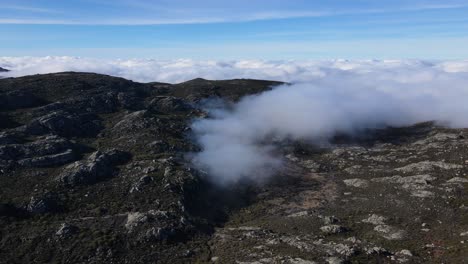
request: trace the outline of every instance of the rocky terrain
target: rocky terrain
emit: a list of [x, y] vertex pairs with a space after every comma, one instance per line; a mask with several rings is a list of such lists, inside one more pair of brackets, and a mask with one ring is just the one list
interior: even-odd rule
[[0, 79], [0, 263], [314, 263], [465, 263], [468, 256], [468, 129], [446, 129], [429, 122], [403, 128], [388, 128], [369, 131], [358, 137], [337, 135], [331, 144], [314, 145], [303, 142], [281, 142], [279, 148], [286, 162], [282, 170], [266, 184], [245, 183], [222, 188], [209, 182], [203, 173], [193, 168], [184, 154], [201, 150], [192, 140], [190, 125], [194, 118], [202, 118], [207, 115], [199, 106], [204, 98], [219, 97], [235, 102], [243, 96], [271, 89], [277, 82], [250, 80], [211, 81], [198, 79], [178, 84], [154, 83], [137, 83], [120, 78], [88, 73], [65, 73]]

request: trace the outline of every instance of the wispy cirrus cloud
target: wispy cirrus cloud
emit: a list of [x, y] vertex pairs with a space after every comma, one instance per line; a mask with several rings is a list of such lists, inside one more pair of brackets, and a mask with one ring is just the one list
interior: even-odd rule
[[60, 13], [60, 11], [54, 9], [37, 7], [33, 6], [29, 6], [11, 5], [4, 5], [0, 4], [0, 11], [3, 10], [18, 11], [32, 13]]
[[0, 24], [28, 24], [61, 25], [160, 25], [183, 24], [199, 24], [245, 22], [300, 18], [329, 17], [351, 15], [378, 14], [405, 12], [412, 12], [428, 10], [441, 10], [467, 8], [468, 4], [460, 3], [450, 3], [444, 4], [430, 3], [410, 5], [373, 7], [360, 6], [343, 8], [339, 6], [321, 7], [308, 6], [303, 8], [296, 7], [281, 9], [274, 6], [270, 8], [260, 7], [253, 7], [252, 10], [237, 6], [232, 7], [208, 6], [197, 7], [193, 6], [163, 4], [158, 2], [138, 1], [118, 1], [113, 3], [98, 1], [100, 11], [115, 10], [117, 15], [95, 14], [91, 13], [84, 16], [78, 16], [74, 13], [87, 6], [78, 6], [76, 11], [71, 9], [60, 11], [53, 9], [33, 6], [5, 5], [0, 5], [0, 10], [12, 10], [36, 13], [47, 13], [56, 15], [32, 17], [25, 18], [21, 16], [5, 15], [0, 19]]

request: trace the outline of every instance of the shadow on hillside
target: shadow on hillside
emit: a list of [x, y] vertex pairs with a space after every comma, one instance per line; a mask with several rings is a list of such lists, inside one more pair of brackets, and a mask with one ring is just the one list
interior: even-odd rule
[[376, 144], [387, 143], [398, 145], [410, 143], [426, 137], [436, 126], [434, 122], [426, 122], [420, 123], [411, 126], [403, 127], [389, 127], [374, 129], [368, 129], [352, 135], [338, 134], [333, 137], [330, 144], [337, 145], [349, 145], [347, 144], [359, 145], [367, 147], [371, 147]]

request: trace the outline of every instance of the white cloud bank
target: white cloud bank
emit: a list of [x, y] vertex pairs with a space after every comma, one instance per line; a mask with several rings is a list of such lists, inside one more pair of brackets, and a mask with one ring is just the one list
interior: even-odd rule
[[13, 76], [64, 71], [78, 71], [95, 72], [118, 76], [142, 82], [157, 81], [175, 83], [199, 77], [210, 79], [254, 78], [293, 82], [291, 86], [284, 85], [258, 95], [248, 96], [233, 106], [211, 108], [212, 118], [195, 121], [192, 126], [195, 135], [203, 150], [194, 156], [195, 164], [207, 171], [217, 183], [229, 184], [247, 177], [256, 181], [268, 177], [281, 163], [281, 158], [275, 155], [272, 139], [314, 140], [327, 140], [337, 132], [353, 133], [368, 128], [409, 125], [419, 122], [435, 120], [454, 127], [468, 127], [468, 61], [374, 60], [351, 61], [343, 60], [313, 61], [209, 61], [179, 60], [168, 61], [148, 60], [101, 60], [69, 57], [17, 58], [2, 57], [0, 61], [0, 66], [13, 70], [6, 75]]
[[193, 60], [188, 59], [170, 60], [137, 59], [123, 60], [112, 60], [72, 57], [0, 57], [0, 66], [11, 70], [11, 72], [2, 75], [12, 77], [66, 71], [93, 72], [117, 76], [141, 82], [147, 82], [156, 81], [174, 83], [181, 82], [200, 77], [208, 79], [223, 79], [244, 78], [263, 79], [293, 82], [302, 82], [322, 79], [330, 73], [341, 72], [351, 74], [360, 74], [373, 72], [382, 78], [415, 81], [422, 78], [432, 78], [440, 74], [468, 72], [468, 60], [460, 61], [431, 61], [409, 60], [340, 60], [284, 61], [240, 60], [235, 61]]

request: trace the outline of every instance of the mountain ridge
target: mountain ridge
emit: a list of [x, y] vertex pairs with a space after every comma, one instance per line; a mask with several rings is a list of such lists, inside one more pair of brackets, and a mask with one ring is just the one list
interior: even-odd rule
[[217, 81], [198, 79], [177, 84], [135, 82], [112, 76], [90, 73], [63, 72], [59, 73], [0, 79], [0, 233], [0, 263], [60, 262], [73, 263], [161, 263], [214, 262], [227, 263], [263, 261], [269, 263], [358, 262], [389, 262], [437, 263], [442, 260], [457, 263], [466, 258], [466, 244], [462, 243], [467, 229], [468, 135], [467, 129], [449, 129], [429, 122], [401, 128], [385, 128], [370, 130], [359, 136], [337, 135], [330, 144], [323, 146], [312, 145], [307, 142], [281, 142], [278, 151], [284, 158], [284, 167], [268, 182], [261, 184], [247, 182], [222, 188], [209, 181], [204, 172], [192, 166], [185, 154], [201, 150], [190, 134], [192, 120], [209, 116], [199, 105], [204, 99], [217, 98], [235, 102], [246, 96], [271, 89], [281, 82], [241, 79]]

